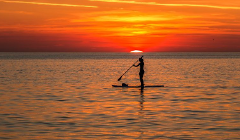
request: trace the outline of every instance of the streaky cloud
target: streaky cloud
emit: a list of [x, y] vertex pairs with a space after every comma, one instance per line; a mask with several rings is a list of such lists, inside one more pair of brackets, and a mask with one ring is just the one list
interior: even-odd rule
[[22, 11], [10, 11], [4, 10], [0, 10], [0, 13], [4, 13], [7, 14], [5, 13], [9, 14], [13, 14], [11, 13], [18, 14], [24, 14], [28, 15], [33, 14], [33, 13]]
[[136, 4], [149, 5], [164, 6], [179, 7], [202, 7], [209, 8], [224, 9], [231, 9], [240, 10], [240, 7], [223, 6], [209, 5], [193, 4], [164, 4], [153, 2], [140, 2], [134, 1], [118, 0], [88, 0], [91, 1], [105, 2], [120, 3]]
[[0, 2], [10, 3], [14, 3], [27, 4], [41, 5], [56, 6], [72, 7], [81, 7], [94, 8], [98, 8], [98, 6], [83, 5], [79, 5], [69, 4], [63, 4], [53, 3], [49, 3], [35, 2], [20, 1], [12, 1], [4, 0], [0, 0]]

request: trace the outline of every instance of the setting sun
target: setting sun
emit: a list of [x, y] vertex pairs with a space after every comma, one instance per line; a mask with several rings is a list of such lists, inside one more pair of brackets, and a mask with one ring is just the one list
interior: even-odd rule
[[135, 50], [131, 51], [131, 53], [142, 53], [143, 51], [138, 50]]

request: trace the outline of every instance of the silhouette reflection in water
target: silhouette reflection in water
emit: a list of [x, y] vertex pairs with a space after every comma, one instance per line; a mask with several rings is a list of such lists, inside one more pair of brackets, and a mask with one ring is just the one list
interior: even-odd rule
[[144, 130], [145, 124], [144, 119], [145, 121], [144, 114], [145, 116], [144, 111], [144, 101], [145, 103], [144, 96], [144, 92], [143, 87], [140, 91], [139, 107], [139, 114], [138, 112], [139, 118], [139, 123], [140, 121], [139, 127], [140, 125], [139, 132], [140, 132], [139, 137], [138, 139], [142, 139], [144, 136]]

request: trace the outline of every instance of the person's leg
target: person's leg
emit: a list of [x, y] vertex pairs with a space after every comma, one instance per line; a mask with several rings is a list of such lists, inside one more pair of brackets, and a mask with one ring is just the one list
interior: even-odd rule
[[141, 73], [139, 74], [140, 76], [141, 87], [144, 87], [143, 74], [145, 73]]
[[144, 82], [143, 79], [140, 79], [141, 84], [142, 88], [144, 86]]

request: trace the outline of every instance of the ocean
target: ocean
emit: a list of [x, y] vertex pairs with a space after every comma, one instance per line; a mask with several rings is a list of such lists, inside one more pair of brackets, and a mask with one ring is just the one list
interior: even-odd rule
[[[140, 54], [128, 53], [7, 53], [1, 52], [0, 58], [0, 139], [29, 140], [52, 140], [117, 139], [152, 139], [175, 140], [240, 140], [240, 53], [235, 52], [223, 53], [144, 53]], [[145, 69], [144, 80], [146, 85], [163, 85], [166, 87], [154, 88], [146, 88], [142, 90], [138, 88], [115, 88], [111, 85], [126, 83], [129, 85], [140, 85], [138, 72], [139, 68], [133, 67], [123, 76], [121, 81], [116, 80], [142, 55], [144, 55]]]

